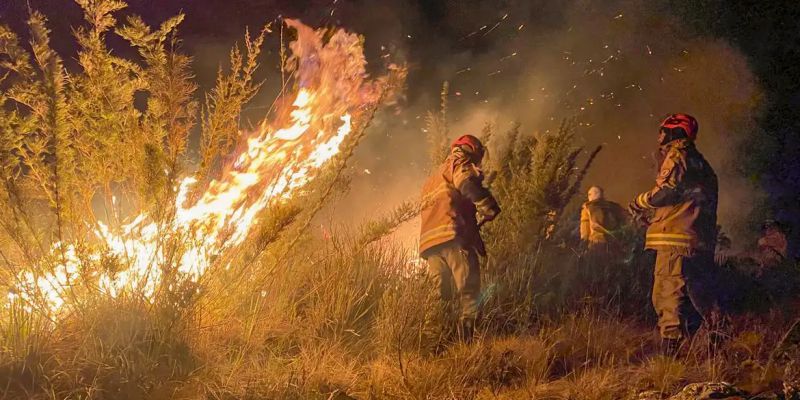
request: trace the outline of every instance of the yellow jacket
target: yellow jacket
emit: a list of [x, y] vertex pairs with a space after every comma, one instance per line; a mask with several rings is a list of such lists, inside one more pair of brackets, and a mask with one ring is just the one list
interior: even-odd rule
[[714, 251], [716, 243], [716, 227], [718, 195], [718, 181], [713, 169], [691, 141], [684, 139], [669, 142], [662, 150], [665, 157], [660, 167], [660, 171], [654, 188], [637, 196], [635, 200], [636, 206], [643, 209], [653, 209], [653, 214], [646, 235], [646, 248], [658, 250], [667, 250], [691, 253], [696, 250]]
[[485, 249], [480, 234], [476, 215], [478, 209], [495, 208], [495, 215], [500, 212], [490, 192], [482, 186], [483, 174], [464, 152], [456, 147], [439, 168], [436, 169], [423, 186], [422, 195], [423, 208], [421, 214], [420, 253], [424, 258], [427, 250], [435, 246], [454, 241], [466, 247], [473, 247], [480, 255], [485, 255]]
[[613, 239], [616, 232], [624, 225], [626, 218], [624, 210], [619, 204], [603, 199], [599, 199], [584, 203], [581, 210], [580, 233], [581, 239], [592, 244], [607, 243]]

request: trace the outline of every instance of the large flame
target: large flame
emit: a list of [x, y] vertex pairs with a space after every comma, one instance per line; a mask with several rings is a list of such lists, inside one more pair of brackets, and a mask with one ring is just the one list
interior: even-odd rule
[[[378, 81], [367, 81], [362, 47], [358, 36], [338, 30], [323, 44], [322, 34], [296, 21], [286, 20], [287, 24], [297, 30], [298, 39], [290, 44], [296, 67], [295, 76], [298, 89], [288, 97], [289, 110], [276, 110], [273, 120], [265, 119], [255, 132], [244, 133], [246, 145], [221, 178], [211, 182], [203, 193], [190, 199], [189, 193], [198, 180], [194, 177], [185, 177], [177, 189], [174, 217], [166, 223], [154, 221], [144, 212], [116, 230], [101, 223], [94, 233], [105, 249], [101, 254], [91, 255], [97, 261], [104, 255], [119, 259], [127, 269], [94, 277], [100, 290], [112, 296], [117, 296], [131, 289], [151, 298], [161, 281], [161, 265], [171, 262], [164, 249], [165, 238], [180, 238], [186, 247], [177, 263], [177, 269], [184, 279], [196, 280], [206, 272], [215, 257], [225, 250], [242, 243], [262, 212], [271, 204], [285, 200], [313, 179], [322, 166], [338, 153], [341, 145], [352, 129], [351, 115], [378, 100], [381, 87]], [[81, 261], [72, 245], [57, 243], [51, 251], [59, 261], [52, 273], [40, 274], [25, 272], [18, 276], [20, 286], [14, 295], [31, 304], [39, 303], [52, 313], [65, 307], [68, 292], [73, 285], [85, 278], [81, 273]]]

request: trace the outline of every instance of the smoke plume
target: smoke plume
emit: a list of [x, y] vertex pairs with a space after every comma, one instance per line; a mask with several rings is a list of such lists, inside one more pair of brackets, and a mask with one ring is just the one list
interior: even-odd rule
[[[757, 131], [755, 123], [762, 99], [761, 90], [742, 53], [725, 40], [693, 34], [663, 3], [638, 0], [607, 2], [581, 0], [569, 2], [507, 2], [497, 9], [478, 2], [457, 3], [442, 11], [442, 27], [419, 27], [426, 22], [418, 19], [415, 31], [393, 41], [398, 55], [408, 58], [411, 68], [408, 104], [396, 114], [385, 114], [375, 126], [371, 140], [361, 149], [353, 190], [345, 205], [346, 215], [357, 220], [392, 206], [402, 199], [416, 195], [427, 171], [424, 126], [424, 112], [437, 109], [441, 83], [449, 80], [448, 113], [452, 136], [480, 132], [485, 123], [492, 123], [498, 132], [506, 131], [514, 122], [519, 122], [524, 135], [556, 129], [564, 118], [574, 118], [578, 125], [579, 144], [589, 150], [600, 143], [605, 146], [584, 183], [603, 186], [609, 198], [625, 205], [635, 194], [653, 187], [656, 167], [653, 157], [659, 123], [667, 113], [684, 112], [696, 116], [700, 125], [698, 147], [715, 168], [720, 178], [719, 224], [736, 238], [753, 229], [746, 226], [748, 211], [760, 194], [740, 173], [739, 146], [746, 137]], [[415, 227], [409, 227], [402, 236], [413, 239]], [[379, 35], [375, 39], [366, 31], [366, 40], [385, 40]], [[422, 34], [426, 37], [413, 41], [413, 34]]]

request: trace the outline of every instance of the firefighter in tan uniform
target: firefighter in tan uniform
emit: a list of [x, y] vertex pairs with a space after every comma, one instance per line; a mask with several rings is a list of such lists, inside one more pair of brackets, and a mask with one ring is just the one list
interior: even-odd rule
[[423, 207], [421, 217], [420, 255], [427, 260], [429, 274], [437, 285], [442, 300], [449, 301], [458, 297], [461, 309], [459, 333], [463, 341], [471, 340], [478, 311], [480, 284], [479, 256], [485, 256], [485, 249], [479, 230], [483, 223], [493, 220], [499, 213], [500, 209], [495, 199], [483, 185], [483, 175], [479, 167], [485, 151], [480, 141], [475, 136], [465, 135], [453, 142], [450, 154], [426, 181], [422, 194]]
[[786, 238], [786, 234], [781, 224], [771, 219], [764, 222], [761, 229], [762, 234], [757, 243], [758, 247], [757, 259], [760, 269], [759, 274], [765, 271], [783, 264], [787, 258], [788, 252], [788, 242]]
[[[655, 186], [652, 190], [639, 194], [629, 207], [635, 219], [648, 221], [645, 247], [657, 251], [652, 299], [659, 320], [658, 324], [665, 351], [672, 353], [677, 351], [682, 339], [695, 332], [704, 319], [708, 319], [715, 304], [713, 281], [710, 277], [714, 264], [718, 192], [717, 178], [712, 168], [695, 146], [698, 124], [694, 118], [685, 114], [673, 114], [662, 122], [659, 137], [660, 150], [663, 157]], [[649, 218], [641, 218], [647, 211], [652, 213]]]
[[580, 231], [580, 238], [586, 245], [590, 255], [595, 255], [606, 258], [619, 255], [621, 246], [616, 236], [626, 222], [627, 218], [625, 211], [619, 204], [605, 199], [603, 188], [593, 185], [588, 191], [587, 200], [581, 208]]

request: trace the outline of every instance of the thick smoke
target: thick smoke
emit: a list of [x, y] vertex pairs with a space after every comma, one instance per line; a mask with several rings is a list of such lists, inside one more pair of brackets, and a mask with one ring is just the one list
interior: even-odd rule
[[[539, 13], [532, 5], [522, 6], [509, 3], [504, 7], [478, 12], [463, 4], [444, 10], [445, 31], [462, 35], [440, 38], [433, 36], [414, 42], [405, 38], [408, 45], [428, 46], [424, 49], [401, 48], [412, 66], [408, 105], [398, 114], [384, 114], [377, 123], [370, 141], [360, 150], [355, 187], [342, 209], [352, 218], [361, 219], [416, 195], [427, 170], [423, 113], [437, 108], [441, 81], [450, 81], [449, 110], [451, 134], [478, 133], [487, 121], [503, 132], [515, 122], [522, 123], [522, 133], [531, 134], [557, 129], [563, 118], [577, 119], [579, 143], [588, 150], [601, 143], [605, 146], [584, 183], [605, 187], [609, 198], [624, 204], [637, 193], [652, 187], [656, 167], [653, 160], [658, 124], [666, 113], [683, 112], [696, 116], [700, 125], [698, 145], [720, 176], [720, 225], [736, 239], [754, 228], [745, 226], [748, 213], [759, 194], [739, 172], [738, 147], [746, 136], [756, 133], [755, 119], [760, 109], [761, 92], [743, 55], [736, 48], [720, 39], [694, 35], [661, 4], [641, 0], [612, 2], [584, 1], [544, 3]], [[415, 227], [406, 227], [401, 235], [413, 240]]]

